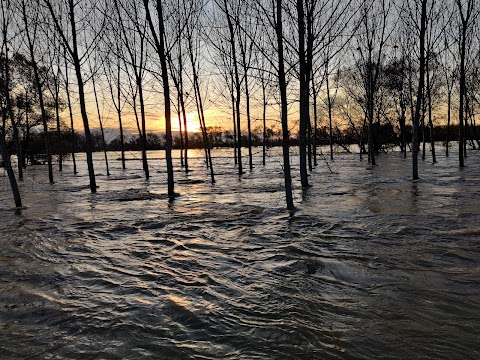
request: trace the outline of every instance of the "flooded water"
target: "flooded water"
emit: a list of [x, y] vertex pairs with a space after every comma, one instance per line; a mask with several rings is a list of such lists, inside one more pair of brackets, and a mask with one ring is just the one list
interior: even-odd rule
[[285, 209], [280, 155], [272, 151], [264, 168], [257, 150], [255, 168], [239, 179], [230, 156], [231, 150], [215, 150], [216, 185], [211, 185], [200, 152], [191, 151], [191, 174], [176, 172], [176, 190], [180, 195], [171, 205], [166, 198], [166, 169], [160, 152], [150, 152], [151, 181], [143, 180], [139, 155], [130, 153], [126, 171], [121, 171], [117, 154], [111, 154], [111, 177], [105, 175], [101, 154], [96, 154], [98, 194], [89, 193], [85, 162], [79, 159], [80, 174], [74, 177], [71, 164], [67, 162], [63, 174], [55, 173], [56, 184], [49, 186], [45, 166], [29, 167], [21, 189], [26, 210], [15, 216], [7, 181], [0, 177], [0, 359], [480, 359], [480, 152], [471, 152], [465, 169], [459, 170], [454, 153], [449, 159], [439, 154], [438, 163], [432, 166], [429, 159], [420, 163], [420, 181], [411, 183], [411, 159], [404, 160], [397, 152], [380, 156], [374, 169], [353, 154], [339, 154], [329, 166], [322, 159], [310, 178], [312, 187], [301, 193], [298, 176], [294, 180], [297, 211], [291, 216]]

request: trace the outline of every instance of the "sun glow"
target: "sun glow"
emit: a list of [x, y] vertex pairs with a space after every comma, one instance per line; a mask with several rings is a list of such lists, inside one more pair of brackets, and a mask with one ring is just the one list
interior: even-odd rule
[[[187, 127], [188, 132], [201, 132], [198, 116], [196, 111], [192, 112], [186, 113]], [[173, 117], [172, 115], [172, 131], [179, 131], [179, 123], [178, 118], [177, 116]], [[183, 118], [181, 115], [182, 126], [182, 130], [184, 130], [184, 123]]]

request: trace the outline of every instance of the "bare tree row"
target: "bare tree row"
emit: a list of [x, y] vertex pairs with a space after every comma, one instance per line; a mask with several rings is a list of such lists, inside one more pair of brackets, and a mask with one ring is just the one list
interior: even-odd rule
[[[468, 146], [478, 148], [475, 117], [479, 100], [479, 7], [476, 0], [458, 0], [443, 2], [432, 0], [333, 0], [234, 0], [167, 0], [102, 0], [94, 2], [87, 0], [4, 0], [1, 9], [1, 86], [2, 124], [0, 131], [2, 156], [14, 193], [16, 206], [22, 206], [10, 157], [14, 153], [17, 158], [18, 179], [22, 180], [29, 131], [44, 133], [49, 182], [54, 183], [52, 153], [58, 156], [59, 171], [63, 171], [61, 147], [52, 151], [48, 138], [49, 128], [55, 127], [60, 140], [61, 128], [68, 128], [73, 139], [79, 129], [85, 136], [90, 190], [97, 191], [94, 165], [91, 128], [100, 128], [102, 135], [107, 176], [109, 172], [105, 127], [117, 127], [122, 148], [121, 161], [125, 169], [125, 128], [133, 124], [142, 142], [142, 161], [145, 179], [150, 177], [147, 153], [147, 132], [154, 130], [152, 112], [162, 116], [166, 142], [167, 193], [171, 200], [175, 197], [172, 149], [172, 121], [176, 120], [182, 146], [179, 161], [188, 173], [189, 115], [196, 114], [204, 143], [206, 165], [213, 183], [215, 176], [208, 133], [209, 115], [214, 111], [225, 119], [219, 125], [235, 132], [233, 157], [240, 177], [244, 172], [244, 163], [253, 170], [252, 128], [260, 122], [266, 139], [268, 123], [281, 123], [283, 138], [283, 162], [287, 207], [293, 209], [290, 157], [290, 138], [298, 137], [300, 186], [309, 187], [308, 175], [318, 163], [319, 126], [325, 123], [329, 130], [330, 160], [334, 159], [334, 131], [346, 128], [357, 141], [360, 157], [366, 153], [372, 165], [376, 165], [378, 155], [386, 145], [398, 144], [406, 158], [409, 147], [412, 152], [413, 180], [418, 178], [418, 157], [423, 143], [422, 156], [425, 160], [427, 139], [435, 163], [435, 125], [459, 121], [459, 166], [464, 166]], [[247, 140], [247, 160], [241, 151], [243, 135]], [[77, 113], [84, 127], [75, 130]], [[266, 148], [264, 140], [262, 164], [266, 164]], [[448, 156], [450, 137], [447, 130], [446, 151]], [[76, 173], [75, 151], [72, 146], [72, 159]], [[390, 128], [387, 142], [381, 133]], [[458, 109], [458, 116], [452, 115], [453, 109]]]

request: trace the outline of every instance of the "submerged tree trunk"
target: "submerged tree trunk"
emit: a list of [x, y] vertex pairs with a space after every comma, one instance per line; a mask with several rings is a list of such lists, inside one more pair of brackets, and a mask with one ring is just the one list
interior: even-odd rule
[[[179, 124], [180, 146], [180, 155], [181, 165], [188, 174], [188, 131], [186, 113], [183, 90], [183, 61], [181, 41], [180, 35], [179, 34], [175, 41], [178, 41], [179, 45], [178, 44], [179, 51], [177, 60], [178, 62], [178, 77], [175, 73], [174, 62], [170, 54], [167, 54], [167, 58], [170, 69], [170, 73], [175, 87], [177, 91], [177, 115]], [[181, 29], [180, 21], [177, 21], [177, 28], [180, 33]]]
[[413, 169], [413, 180], [417, 180], [419, 178], [418, 173], [418, 131], [421, 107], [423, 96], [424, 85], [425, 77], [425, 39], [427, 16], [426, 6], [427, 0], [422, 0], [421, 21], [420, 35], [419, 39], [420, 43], [419, 85], [418, 87], [414, 120], [413, 127], [413, 137], [412, 141], [413, 153], [412, 159]]
[[466, 45], [467, 29], [469, 25], [471, 15], [473, 8], [473, 1], [469, 0], [467, 3], [466, 15], [463, 11], [463, 2], [457, 1], [456, 2], [459, 8], [459, 12], [461, 17], [460, 38], [460, 65], [459, 74], [460, 72], [459, 93], [459, 167], [465, 167], [464, 160], [466, 152], [465, 119], [465, 107], [466, 85]]
[[43, 134], [45, 147], [45, 151], [47, 159], [48, 175], [50, 184], [54, 183], [51, 151], [49, 138], [48, 133], [47, 115], [45, 105], [43, 94], [42, 83], [40, 79], [39, 71], [37, 62], [35, 57], [34, 46], [34, 39], [32, 39], [32, 35], [30, 32], [30, 27], [27, 25], [28, 23], [26, 12], [26, 7], [25, 0], [22, 0], [22, 14], [24, 25], [25, 33], [28, 44], [30, 58], [34, 76], [41, 114], [41, 118], [43, 127]]
[[79, 94], [80, 106], [84, 128], [86, 143], [86, 148], [87, 164], [89, 176], [90, 184], [90, 189], [92, 193], [96, 193], [97, 189], [94, 169], [93, 162], [93, 150], [91, 134], [88, 119], [86, 108], [85, 97], [83, 82], [82, 74], [80, 66], [80, 61], [75, 62], [75, 70], [77, 78]]
[[330, 93], [329, 81], [328, 64], [328, 60], [325, 66], [326, 68], [326, 80], [327, 100], [328, 113], [329, 123], [329, 135], [330, 155], [330, 160], [333, 161], [333, 137], [332, 116], [332, 105]]
[[4, 62], [4, 84], [2, 84], [4, 94], [4, 98], [6, 102], [8, 114], [12, 125], [18, 165], [19, 180], [23, 180], [22, 153], [22, 149], [21, 147], [19, 133], [15, 118], [13, 111], [13, 107], [12, 100], [10, 94], [10, 67], [8, 53], [7, 25], [8, 23], [4, 22], [2, 30], [3, 34], [3, 46], [5, 47]]
[[232, 110], [233, 130], [234, 160], [235, 165], [239, 164], [238, 163], [237, 149], [238, 147], [237, 136], [236, 115], [236, 102], [234, 92], [234, 78], [232, 73], [230, 73], [230, 74], [232, 81], [230, 89], [230, 93]]
[[193, 82], [195, 97], [202, 135], [204, 144], [206, 159], [207, 167], [210, 171], [211, 180], [212, 184], [215, 183], [214, 171], [211, 156], [211, 149], [208, 137], [205, 120], [202, 96], [201, 95], [196, 64], [194, 57], [192, 40], [192, 36], [191, 32], [188, 36], [188, 44], [189, 52], [193, 75]]
[[283, 142], [282, 140], [283, 161], [283, 165], [285, 184], [287, 210], [294, 210], [291, 175], [289, 152], [289, 140], [288, 117], [288, 113], [287, 90], [284, 64], [283, 43], [282, 12], [282, 0], [277, 0], [276, 3], [276, 28], [275, 26], [277, 40], [278, 62], [278, 73], [279, 87], [281, 98], [281, 112], [282, 132]]
[[2, 157], [5, 169], [6, 169], [12, 191], [14, 198], [15, 206], [18, 208], [22, 207], [22, 202], [18, 186], [12, 166], [11, 167], [10, 155], [8, 154], [3, 131], [0, 131], [0, 150]]
[[96, 89], [96, 84], [93, 76], [92, 78], [92, 82], [93, 88], [96, 107], [99, 124], [101, 132], [102, 144], [104, 155], [107, 176], [110, 176], [109, 166], [107, 152], [107, 147], [105, 138], [105, 134], [102, 120], [101, 116], [100, 109], [97, 92]]
[[451, 112], [451, 92], [449, 89], [448, 93], [447, 106], [447, 119], [446, 138], [446, 157], [450, 156], [449, 155], [449, 142], [450, 132]]
[[161, 73], [164, 96], [165, 116], [166, 139], [165, 152], [167, 167], [167, 179], [168, 195], [171, 201], [175, 197], [174, 186], [174, 179], [172, 155], [172, 143], [171, 116], [170, 91], [167, 67], [167, 58], [165, 48], [165, 31], [163, 14], [162, 1], [158, 0], [156, 1], [156, 5], [158, 25], [158, 35], [154, 27], [149, 8], [149, 0], [144, 0], [144, 4], [148, 23], [154, 38], [157, 53], [160, 59], [161, 69]]
[[241, 133], [241, 123], [240, 108], [241, 86], [239, 76], [237, 60], [235, 41], [235, 34], [231, 17], [228, 8], [228, 1], [224, 0], [225, 13], [226, 15], [230, 38], [230, 43], [232, 55], [232, 59], [234, 67], [235, 83], [236, 94], [235, 95], [235, 102], [237, 145], [238, 172], [240, 176], [243, 174], [242, 158], [241, 151], [242, 144]]
[[117, 96], [118, 106], [116, 110], [117, 110], [117, 116], [119, 125], [121, 149], [121, 153], [122, 169], [126, 170], [125, 149], [125, 144], [123, 127], [122, 116], [122, 110], [120, 104], [121, 95], [120, 80], [120, 64], [118, 64], [117, 72], [118, 76], [117, 91]]
[[21, 165], [23, 169], [26, 169], [27, 165], [26, 160], [26, 155], [29, 148], [30, 135], [29, 110], [29, 101], [27, 93], [26, 95], [25, 100], [26, 105], [25, 110], [25, 131], [22, 143], [22, 148]]
[[54, 74], [54, 91], [55, 115], [56, 121], [57, 143], [57, 147], [58, 165], [58, 169], [60, 172], [63, 171], [63, 156], [62, 141], [60, 121], [60, 112], [59, 105], [60, 107], [59, 100], [60, 94], [59, 81], [58, 74]]
[[[116, 86], [116, 96], [117, 102], [115, 106], [116, 107], [117, 115], [119, 126], [120, 137], [121, 153], [122, 169], [124, 170], [126, 169], [125, 150], [125, 144], [123, 126], [122, 117], [121, 94], [121, 82], [120, 78], [121, 72], [121, 66], [120, 61], [121, 60], [117, 59], [117, 66], [116, 71], [117, 69]], [[117, 49], [117, 53], [119, 53], [119, 45], [117, 39], [116, 45]], [[115, 103], [113, 91], [113, 88], [111, 88], [112, 99]]]
[[90, 185], [90, 189], [92, 193], [96, 193], [97, 189], [93, 162], [92, 149], [93, 148], [89, 124], [88, 115], [86, 109], [84, 85], [83, 76], [81, 66], [81, 58], [78, 51], [77, 33], [75, 15], [75, 9], [76, 3], [72, 0], [68, 0], [68, 13], [70, 28], [71, 45], [69, 44], [68, 40], [59, 23], [59, 20], [54, 11], [51, 0], [43, 0], [49, 11], [56, 28], [62, 39], [64, 45], [68, 50], [72, 58], [77, 80], [80, 106], [81, 114], [84, 127], [86, 146], [86, 154]]
[[318, 133], [318, 123], [317, 102], [317, 91], [314, 80], [314, 76], [311, 77], [312, 81], [313, 103], [314, 118], [313, 139], [313, 154], [314, 166], [318, 166], [317, 159], [317, 155]]
[[182, 76], [183, 70], [183, 63], [181, 59], [181, 55], [179, 55], [180, 70], [179, 73], [179, 95], [180, 105], [182, 113], [183, 119], [184, 142], [184, 164], [185, 172], [188, 173], [189, 169], [188, 160], [189, 138], [187, 122], [187, 117], [186, 113], [185, 100], [183, 94], [183, 74]]
[[250, 171], [254, 170], [253, 169], [253, 165], [252, 142], [251, 120], [250, 111], [250, 98], [248, 76], [248, 69], [246, 55], [246, 51], [243, 44], [240, 39], [240, 49], [243, 69], [244, 75], [243, 75], [245, 87], [246, 110], [247, 120], [247, 143], [248, 147], [249, 167]]
[[143, 87], [141, 78], [138, 75], [136, 78], [136, 85], [138, 90], [140, 110], [141, 128], [141, 132], [142, 154], [142, 164], [146, 180], [149, 180], [150, 176], [149, 171], [147, 155], [147, 144], [146, 123], [146, 119], [144, 99], [143, 92]]
[[69, 79], [67, 61], [66, 54], [64, 54], [65, 64], [65, 87], [67, 98], [67, 104], [69, 112], [70, 123], [71, 141], [71, 152], [73, 167], [73, 173], [77, 175], [77, 170], [75, 154], [76, 150], [75, 141], [75, 134], [73, 116], [73, 112], [70, 92], [69, 85]]
[[184, 151], [185, 145], [184, 147], [183, 131], [183, 127], [181, 115], [180, 100], [180, 96], [178, 93], [177, 98], [177, 116], [179, 128], [180, 144], [180, 160], [182, 169], [185, 165], [184, 160]]
[[[434, 142], [434, 134], [432, 114], [432, 97], [431, 99], [432, 93], [430, 75], [429, 66], [430, 60], [430, 56], [429, 54], [426, 60], [426, 73], [427, 89], [428, 111], [428, 121], [430, 133], [430, 140], [432, 156], [432, 161], [435, 165], [436, 161], [436, 158]], [[425, 148], [425, 143], [424, 146]]]
[[401, 110], [400, 119], [401, 135], [400, 133], [401, 139], [401, 146], [404, 159], [406, 159], [407, 155], [407, 151], [406, 130], [406, 106], [403, 91], [402, 92], [400, 100], [400, 104]]
[[[252, 142], [252, 135], [251, 126], [250, 105], [250, 96], [248, 86], [248, 78], [246, 72], [245, 75], [245, 92], [246, 102], [247, 120], [248, 142], [248, 146], [249, 168], [251, 172], [253, 169], [253, 163]], [[245, 71], [247, 71], [246, 68]]]
[[302, 188], [305, 188], [309, 186], [308, 180], [307, 163], [307, 140], [306, 142], [309, 106], [308, 80], [310, 72], [307, 67], [305, 49], [305, 20], [303, 0], [297, 0], [296, 6], [298, 21], [298, 36], [299, 46], [298, 50], [299, 60], [300, 92], [300, 114], [299, 137], [300, 169], [300, 175]]
[[[121, 91], [121, 62], [120, 56], [117, 56], [115, 65], [116, 71], [116, 78], [112, 73], [112, 66], [108, 64], [104, 67], [107, 78], [107, 82], [109, 87], [110, 96], [114, 107], [117, 114], [117, 118], [119, 127], [121, 157], [122, 169], [126, 170], [124, 135], [122, 118]], [[116, 53], [120, 54], [119, 38], [115, 40]], [[114, 81], [115, 83], [115, 91], [114, 88]]]
[[313, 171], [312, 152], [312, 128], [311, 124], [310, 119], [309, 120], [307, 123], [307, 153], [309, 172]]
[[376, 165], [375, 158], [374, 144], [375, 140], [373, 121], [374, 113], [374, 92], [373, 65], [371, 57], [371, 52], [369, 52], [368, 69], [368, 113], [368, 155], [369, 161], [372, 165]]
[[[425, 123], [425, 119], [427, 111], [426, 109], [427, 105], [427, 103], [425, 100], [425, 92], [424, 90], [424, 95], [422, 101], [422, 117], [421, 121], [422, 137], [422, 160], [425, 160], [426, 154], [426, 138]], [[428, 72], [427, 75], [427, 81], [428, 79]]]
[[266, 122], [266, 109], [267, 105], [266, 92], [266, 87], [265, 80], [262, 75], [261, 81], [262, 91], [262, 98], [263, 102], [262, 111], [263, 136], [262, 147], [262, 163], [264, 167], [266, 164], [266, 138], [267, 140], [266, 133], [267, 129]]

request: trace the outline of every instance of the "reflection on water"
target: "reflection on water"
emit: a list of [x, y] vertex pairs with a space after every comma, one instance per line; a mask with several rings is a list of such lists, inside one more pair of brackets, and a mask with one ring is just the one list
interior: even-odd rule
[[0, 229], [0, 358], [5, 359], [191, 359], [279, 359], [480, 359], [480, 213], [480, 154], [471, 152], [466, 169], [458, 170], [455, 157], [441, 158], [435, 166], [421, 161], [421, 181], [410, 181], [411, 162], [394, 153], [378, 157], [379, 166], [370, 168], [355, 155], [339, 155], [329, 168], [321, 162], [310, 179], [313, 186], [302, 193], [298, 185], [294, 195], [298, 211], [292, 216], [284, 208], [280, 154], [271, 153], [268, 166], [258, 165], [239, 180], [228, 150], [215, 151], [216, 185], [211, 185], [199, 151], [190, 162], [192, 173], [176, 172], [176, 191], [182, 195], [171, 204], [167, 202], [165, 168], [161, 153], [150, 153], [152, 179], [145, 182], [136, 153], [123, 172], [118, 161], [111, 164], [112, 177], [103, 175], [101, 154], [97, 154], [98, 195], [89, 194], [85, 163], [78, 176], [73, 176], [68, 162], [51, 187], [43, 167], [30, 167], [21, 189], [27, 209], [18, 217], [7, 207], [11, 200], [6, 181], [2, 179], [0, 214], [4, 224]]

